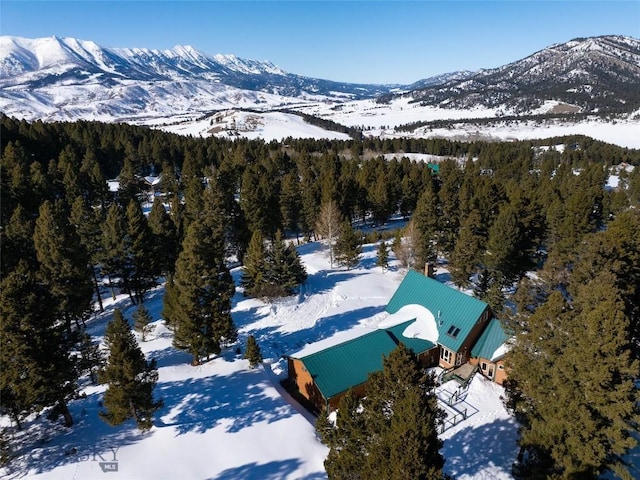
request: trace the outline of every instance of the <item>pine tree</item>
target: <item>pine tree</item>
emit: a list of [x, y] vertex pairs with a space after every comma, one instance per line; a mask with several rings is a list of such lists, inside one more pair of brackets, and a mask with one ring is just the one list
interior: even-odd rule
[[298, 254], [294, 246], [290, 244], [286, 244], [279, 229], [267, 251], [265, 271], [265, 281], [270, 287], [270, 291], [277, 296], [283, 296], [293, 294], [296, 288], [306, 280], [307, 276]]
[[383, 273], [388, 269], [389, 265], [389, 254], [387, 245], [385, 241], [380, 241], [378, 247], [377, 254], [376, 265], [381, 267]]
[[93, 309], [91, 303], [93, 291], [92, 277], [89, 267], [89, 257], [74, 227], [70, 224], [59, 202], [54, 205], [47, 201], [41, 206], [39, 216], [36, 221], [33, 239], [40, 268], [40, 275], [43, 281], [50, 286], [51, 291], [58, 305], [56, 309], [57, 314], [67, 327], [67, 331], [71, 333], [71, 326], [72, 322], [79, 326]]
[[296, 234], [296, 238], [298, 238], [300, 219], [302, 208], [300, 182], [296, 171], [292, 171], [284, 176], [282, 182], [282, 186], [280, 196], [280, 209], [284, 228]]
[[[322, 440], [330, 450], [324, 462], [325, 469], [329, 479], [342, 479], [367, 480], [366, 469], [366, 463], [369, 453], [369, 430], [370, 426], [365, 423], [359, 400], [352, 392], [347, 392], [340, 400], [336, 415], [335, 426], [324, 420], [316, 422], [316, 428], [320, 427], [319, 433]], [[320, 416], [326, 418], [326, 412], [322, 412]], [[377, 475], [371, 478], [379, 478]]]
[[85, 329], [82, 333], [79, 345], [79, 352], [78, 367], [81, 374], [88, 374], [93, 385], [98, 384], [98, 373], [105, 365], [105, 357], [98, 342], [94, 342], [90, 334]]
[[37, 279], [35, 274], [26, 262], [20, 262], [16, 269], [3, 278], [0, 287], [0, 343], [0, 365], [0, 394], [2, 398], [2, 407], [20, 427], [22, 418], [30, 413], [41, 410], [46, 407], [54, 406], [54, 412], [63, 415], [65, 424], [68, 428], [73, 425], [73, 419], [66, 403], [77, 394], [77, 370], [69, 354], [70, 342], [63, 323], [57, 321], [56, 314], [57, 301], [51, 294], [48, 287]]
[[198, 365], [203, 357], [209, 358], [210, 354], [219, 354], [222, 346], [233, 343], [238, 336], [231, 317], [231, 299], [235, 290], [232, 278], [222, 256], [224, 252], [221, 239], [214, 235], [212, 229], [205, 224], [203, 220], [196, 218], [190, 225], [177, 261], [175, 274], [172, 279], [171, 294], [172, 303], [168, 309], [166, 303], [164, 315], [174, 330], [174, 347], [191, 352], [193, 358], [192, 365]]
[[156, 197], [154, 201], [148, 217], [148, 225], [152, 235], [152, 245], [150, 249], [154, 258], [158, 265], [158, 273], [165, 276], [174, 272], [178, 252], [178, 247], [177, 230], [170, 216], [166, 211], [164, 206], [160, 198]]
[[[526, 320], [526, 330], [520, 334], [508, 358], [513, 372], [510, 386], [517, 386], [516, 391], [509, 391], [509, 397], [520, 401], [513, 402], [517, 413], [524, 416], [524, 427], [521, 434], [520, 445], [532, 453], [521, 472], [523, 478], [530, 478], [533, 473], [537, 475], [555, 473], [564, 478], [595, 478], [607, 468], [626, 469], [622, 457], [635, 443], [630, 434], [638, 416], [634, 409], [639, 396], [633, 384], [639, 368], [637, 361], [631, 359], [625, 331], [628, 325], [610, 274], [604, 271], [601, 275], [584, 287], [575, 301], [576, 309], [569, 308], [559, 291], [552, 293], [545, 304]], [[585, 363], [585, 357], [593, 360]]]
[[480, 213], [475, 208], [465, 218], [460, 221], [460, 231], [454, 247], [449, 259], [449, 270], [455, 284], [461, 287], [469, 287], [472, 274], [477, 273], [482, 256], [484, 239], [482, 228]]
[[260, 231], [254, 231], [246, 253], [243, 260], [244, 262], [242, 271], [241, 284], [244, 288], [245, 295], [251, 295], [260, 296], [265, 283], [265, 262], [266, 252], [262, 235]]
[[127, 254], [129, 265], [131, 266], [129, 283], [131, 287], [135, 301], [138, 305], [143, 302], [145, 293], [157, 285], [157, 278], [160, 273], [159, 265], [154, 254], [153, 245], [153, 236], [146, 219], [137, 200], [132, 199], [129, 203], [126, 213], [126, 223], [125, 250]]
[[121, 209], [117, 203], [113, 203], [107, 213], [106, 219], [102, 226], [100, 261], [102, 272], [108, 278], [112, 294], [114, 301], [116, 296], [114, 289], [113, 279], [120, 279], [119, 283], [131, 296], [129, 284], [129, 280], [132, 268], [125, 242], [126, 230], [126, 220]]
[[443, 443], [438, 439], [437, 430], [442, 418], [434, 392], [435, 382], [433, 375], [424, 376], [416, 357], [402, 343], [383, 361], [383, 371], [371, 374], [367, 383], [367, 395], [360, 402], [350, 392], [341, 398], [334, 429], [325, 421], [318, 421], [317, 426], [321, 427], [320, 435], [330, 450], [324, 465], [330, 478], [351, 478], [360, 479], [379, 478], [403, 480], [408, 478], [415, 479], [433, 479], [442, 478], [443, 458], [439, 451]]
[[134, 419], [139, 429], [148, 431], [153, 425], [153, 415], [162, 405], [162, 401], [154, 401], [153, 396], [153, 391], [158, 379], [158, 375], [155, 359], [147, 362], [130, 329], [120, 310], [116, 308], [112, 321], [108, 324], [105, 336], [105, 342], [108, 347], [109, 353], [107, 365], [100, 373], [100, 381], [107, 384], [103, 404], [106, 410], [101, 412], [99, 416], [111, 425], [119, 425], [129, 419]]
[[8, 223], [3, 225], [3, 227], [0, 231], [0, 243], [2, 251], [0, 257], [0, 271], [4, 275], [15, 269], [18, 264], [21, 260], [28, 263], [34, 271], [37, 269], [38, 265], [33, 238], [34, 223], [22, 206], [18, 205], [12, 213]]
[[248, 360], [251, 368], [254, 368], [260, 364], [263, 360], [260, 348], [253, 335], [249, 335], [247, 339], [246, 349], [244, 357]]
[[415, 244], [416, 250], [416, 258], [415, 269], [423, 270], [426, 263], [434, 264], [437, 256], [436, 250], [437, 236], [439, 230], [438, 219], [438, 199], [436, 194], [429, 185], [420, 196], [414, 212], [412, 218], [416, 232]]
[[96, 271], [98, 269], [99, 255], [101, 248], [101, 231], [97, 214], [88, 205], [84, 197], [78, 195], [71, 206], [70, 221], [75, 228], [82, 244], [88, 254], [90, 262], [88, 267], [90, 271], [96, 298], [101, 312], [103, 312], [104, 308], [102, 302], [101, 293]]
[[518, 261], [519, 253], [519, 247], [522, 243], [521, 238], [521, 230], [513, 207], [508, 204], [501, 207], [496, 219], [489, 229], [487, 241], [487, 248], [485, 256], [485, 264], [492, 274], [494, 279], [503, 279], [503, 286], [506, 286], [518, 278], [521, 273], [519, 270], [520, 265]]
[[362, 251], [362, 237], [361, 233], [352, 228], [350, 221], [344, 221], [340, 229], [340, 234], [335, 243], [335, 260], [338, 265], [343, 266], [348, 270], [357, 266], [359, 262]]
[[141, 335], [141, 341], [144, 342], [146, 341], [146, 336], [150, 331], [150, 324], [153, 320], [150, 314], [146, 308], [140, 303], [135, 313], [133, 314], [134, 326], [135, 331]]

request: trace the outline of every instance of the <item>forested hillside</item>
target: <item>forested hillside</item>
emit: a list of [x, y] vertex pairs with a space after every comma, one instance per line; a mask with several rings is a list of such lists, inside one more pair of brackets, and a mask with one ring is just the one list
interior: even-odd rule
[[[522, 461], [516, 474], [523, 477], [589, 478], [608, 468], [634, 471], [622, 459], [634, 442], [630, 432], [637, 429], [640, 331], [640, 152], [580, 137], [506, 143], [403, 139], [333, 141], [288, 139], [284, 143], [184, 137], [124, 124], [27, 122], [1, 117], [0, 209], [1, 233], [1, 408], [18, 425], [29, 414], [47, 408], [53, 420], [61, 414], [67, 427], [74, 424], [67, 405], [78, 393], [78, 379], [99, 368], [83, 329], [101, 290], [126, 292], [134, 304], [143, 305], [148, 291], [166, 280], [165, 309], [176, 347], [191, 353], [194, 366], [234, 345], [237, 336], [229, 305], [234, 286], [228, 269], [230, 262], [254, 261], [260, 246], [250, 249], [250, 241], [279, 247], [282, 235], [302, 241], [328, 235], [319, 227], [327, 205], [336, 205], [340, 221], [382, 225], [398, 214], [408, 221], [406, 228], [395, 233], [394, 252], [407, 266], [422, 270], [426, 262], [446, 262], [456, 284], [474, 289], [476, 295], [489, 303], [516, 340], [508, 359], [511, 375], [507, 401], [522, 424]], [[422, 153], [440, 156], [437, 167], [403, 157], [402, 153]], [[162, 183], [154, 199], [149, 196], [142, 177], [159, 175]], [[612, 172], [620, 179], [617, 188], [604, 188]], [[119, 190], [111, 192], [106, 181], [118, 177]], [[297, 283], [304, 282], [304, 272], [297, 271]], [[290, 294], [295, 282], [279, 293]]]

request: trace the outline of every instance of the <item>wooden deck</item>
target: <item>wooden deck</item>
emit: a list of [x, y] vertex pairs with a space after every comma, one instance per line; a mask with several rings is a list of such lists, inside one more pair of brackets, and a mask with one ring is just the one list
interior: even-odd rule
[[468, 362], [464, 364], [451, 370], [446, 371], [442, 377], [441, 384], [451, 380], [455, 380], [462, 385], [466, 386], [477, 370], [477, 365], [473, 365]]

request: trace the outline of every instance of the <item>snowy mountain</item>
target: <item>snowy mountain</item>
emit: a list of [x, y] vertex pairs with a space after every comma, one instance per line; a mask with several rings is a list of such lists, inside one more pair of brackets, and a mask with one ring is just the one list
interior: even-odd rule
[[498, 68], [485, 70], [460, 78], [455, 78], [439, 85], [431, 85], [411, 91], [408, 95], [425, 104], [461, 108], [486, 107], [493, 108], [497, 107], [521, 113], [529, 113], [540, 107], [547, 101], [555, 101], [565, 103], [555, 113], [596, 112], [632, 112], [640, 107], [640, 40], [623, 36], [602, 36], [575, 39], [563, 44], [553, 45], [523, 59]]
[[[474, 72], [458, 71], [420, 80], [410, 85], [375, 85], [343, 83], [311, 78], [286, 72], [269, 62], [242, 59], [232, 55], [208, 55], [189, 46], [178, 46], [170, 50], [153, 50], [141, 48], [106, 48], [90, 41], [53, 37], [34, 39], [3, 36], [0, 40], [0, 111], [7, 115], [30, 120], [80, 120], [124, 121], [157, 125], [197, 120], [223, 110], [240, 109], [265, 112], [284, 107], [312, 114], [316, 110], [326, 110], [321, 116], [350, 126], [383, 125], [392, 126], [435, 118], [432, 109], [438, 109], [437, 119], [492, 117], [572, 113], [622, 114], [635, 116], [640, 108], [640, 40], [631, 37], [609, 36], [578, 39], [546, 48], [528, 57], [501, 67]], [[406, 114], [401, 122], [388, 123], [388, 115], [379, 121], [374, 119], [388, 105], [398, 105]], [[344, 113], [349, 110], [363, 113], [343, 123]]]
[[2, 36], [0, 40], [0, 110], [9, 115], [30, 119], [88, 119], [122, 120], [128, 117], [161, 117], [169, 113], [197, 114], [236, 106], [255, 107], [299, 103], [300, 99], [340, 98], [347, 99], [367, 98], [387, 92], [394, 86], [361, 85], [314, 79], [288, 73], [269, 62], [240, 59], [233, 55], [220, 55], [210, 56], [189, 46], [178, 46], [170, 50], [155, 50], [136, 48], [104, 48], [93, 42], [67, 38], [52, 37], [36, 39]]

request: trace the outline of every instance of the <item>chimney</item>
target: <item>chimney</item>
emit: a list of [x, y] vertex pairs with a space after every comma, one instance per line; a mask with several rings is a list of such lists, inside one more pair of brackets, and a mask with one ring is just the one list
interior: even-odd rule
[[425, 276], [432, 278], [436, 277], [435, 276], [435, 266], [432, 264], [428, 262], [426, 264], [425, 262], [425, 267], [424, 272]]

